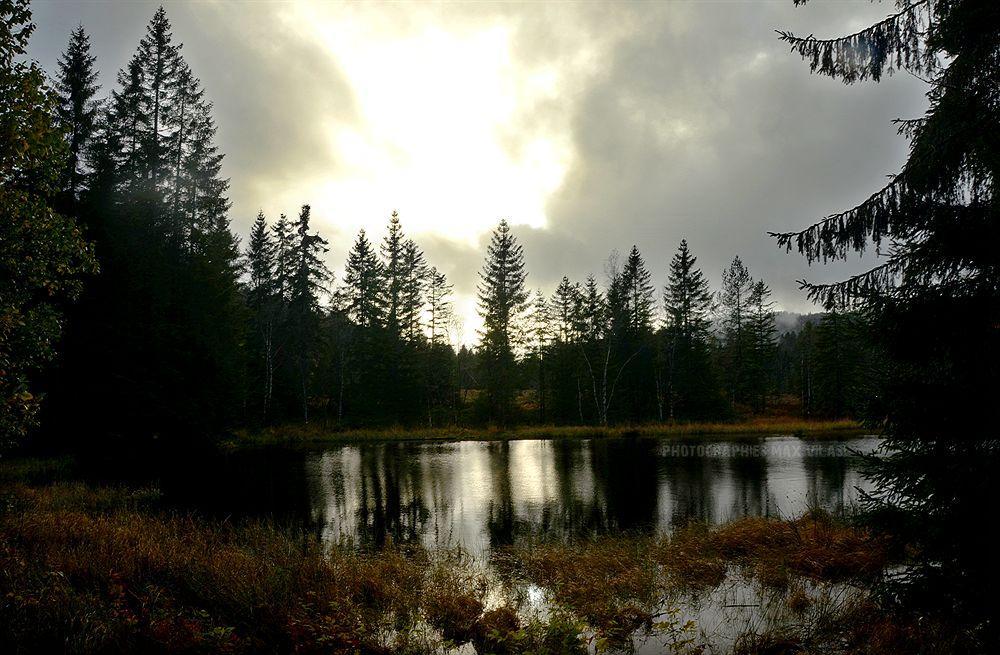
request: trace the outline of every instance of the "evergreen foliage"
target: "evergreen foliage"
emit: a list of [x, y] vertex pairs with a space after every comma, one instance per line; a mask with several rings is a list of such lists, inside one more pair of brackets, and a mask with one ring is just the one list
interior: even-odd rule
[[81, 24], [71, 33], [69, 43], [58, 63], [58, 73], [55, 87], [59, 94], [60, 102], [58, 112], [59, 121], [67, 135], [69, 154], [63, 178], [63, 189], [75, 200], [85, 177], [83, 166], [85, 154], [95, 129], [99, 105], [94, 97], [100, 87], [96, 83], [99, 74], [94, 68], [96, 57], [91, 54], [89, 37]]
[[[781, 37], [818, 72], [847, 82], [874, 81], [901, 69], [926, 79], [928, 108], [921, 118], [897, 121], [900, 134], [909, 139], [909, 156], [899, 171], [860, 205], [820, 220], [800, 231], [774, 234], [780, 247], [797, 250], [811, 262], [841, 259], [874, 245], [884, 255], [876, 267], [831, 285], [801, 282], [811, 297], [831, 309], [860, 309], [873, 326], [888, 363], [885, 388], [871, 408], [870, 421], [887, 437], [882, 455], [871, 462], [877, 492], [868, 498], [870, 511], [880, 518], [896, 517], [895, 531], [921, 546], [922, 565], [896, 578], [909, 584], [891, 589], [894, 597], [951, 622], [964, 621], [982, 645], [1000, 641], [992, 595], [998, 581], [988, 543], [974, 526], [999, 500], [992, 479], [999, 459], [992, 407], [1000, 393], [1000, 332], [1000, 263], [995, 245], [1000, 237], [997, 191], [1000, 118], [1000, 3], [977, 0], [900, 0], [897, 11], [876, 24], [845, 37], [822, 39], [781, 32]], [[840, 333], [840, 326], [829, 323], [830, 334]]]
[[480, 312], [484, 323], [481, 346], [485, 381], [485, 389], [490, 417], [502, 425], [512, 420], [512, 404], [515, 387], [515, 354], [520, 320], [526, 308], [529, 297], [525, 285], [526, 276], [522, 249], [511, 232], [507, 220], [501, 220], [488, 245], [477, 294]]

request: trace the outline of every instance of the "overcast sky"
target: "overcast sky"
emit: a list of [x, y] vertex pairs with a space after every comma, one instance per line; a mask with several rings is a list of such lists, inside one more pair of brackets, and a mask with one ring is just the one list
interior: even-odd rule
[[[225, 175], [231, 179], [232, 223], [243, 236], [260, 208], [271, 218], [310, 202], [316, 226], [331, 242], [330, 263], [338, 274], [358, 228], [380, 240], [388, 215], [398, 209], [405, 229], [455, 284], [468, 342], [475, 332], [474, 291], [485, 242], [500, 216], [508, 218], [525, 249], [530, 286], [550, 292], [563, 274], [580, 281], [590, 272], [602, 278], [608, 251], [639, 245], [658, 286], [662, 286], [671, 254], [685, 237], [714, 287], [736, 253], [771, 286], [782, 309], [811, 311], [795, 280], [834, 280], [860, 263], [809, 269], [798, 255], [780, 252], [765, 232], [799, 227], [860, 202], [905, 160], [906, 145], [889, 121], [923, 114], [925, 84], [903, 73], [876, 85], [849, 85], [816, 76], [776, 38], [775, 28], [824, 37], [850, 33], [885, 16], [892, 4], [839, 0], [794, 7], [791, 0], [708, 2], [502, 4], [340, 4], [320, 2], [164, 2], [177, 42], [214, 104]], [[51, 72], [72, 28], [81, 22], [91, 35], [105, 93], [135, 47], [158, 3], [35, 0], [31, 54]]]

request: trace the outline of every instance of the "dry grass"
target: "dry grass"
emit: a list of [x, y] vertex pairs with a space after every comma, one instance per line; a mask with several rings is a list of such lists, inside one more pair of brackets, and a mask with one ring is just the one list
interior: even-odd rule
[[478, 652], [555, 654], [578, 652], [583, 646], [581, 627], [556, 614], [548, 620], [524, 619], [509, 605], [486, 606], [490, 585], [484, 570], [458, 549], [429, 552], [420, 548], [391, 548], [374, 554], [323, 545], [311, 536], [291, 534], [267, 522], [233, 524], [156, 511], [154, 489], [92, 488], [75, 482], [36, 487], [8, 482], [0, 490], [6, 501], [0, 514], [0, 652], [159, 653], [255, 653], [259, 652], [386, 653], [437, 653], [472, 641]]
[[726, 565], [735, 565], [748, 569], [764, 586], [785, 588], [794, 576], [820, 582], [870, 581], [882, 573], [892, 562], [893, 549], [887, 537], [874, 535], [864, 529], [847, 525], [822, 512], [811, 512], [801, 518], [792, 521], [754, 517], [745, 518], [711, 530], [697, 524], [680, 531], [659, 550], [658, 557], [679, 584], [695, 587], [712, 587], [721, 582]]
[[502, 557], [501, 565], [507, 574], [525, 579], [549, 591], [551, 602], [580, 618], [597, 637], [609, 646], [623, 646], [635, 631], [652, 632], [654, 622], [663, 610], [658, 567], [649, 554], [650, 539], [614, 538], [609, 537], [576, 544], [535, 544], [518, 546]]
[[[522, 543], [496, 555], [495, 578], [460, 551], [391, 548], [374, 554], [324, 546], [312, 537], [292, 534], [265, 522], [234, 525], [157, 511], [153, 489], [93, 488], [71, 481], [35, 487], [6, 482], [1, 491], [6, 501], [0, 514], [0, 652], [179, 653], [323, 652], [328, 653], [432, 653], [470, 642], [477, 653], [584, 653], [587, 640], [599, 651], [627, 650], [636, 635], [657, 635], [673, 650], [698, 652], [695, 626], [678, 618], [675, 601], [680, 595], [717, 589], [735, 570], [756, 580], [784, 604], [789, 620], [786, 631], [742, 634], [734, 646], [746, 653], [777, 652], [774, 648], [810, 648], [822, 643], [839, 643], [845, 653], [918, 652], [926, 631], [884, 612], [860, 594], [859, 601], [823, 607], [822, 585], [844, 582], [865, 590], [893, 560], [887, 540], [818, 513], [793, 521], [747, 518], [713, 529], [694, 524], [670, 537], [618, 535], [574, 543]], [[527, 583], [539, 586], [547, 600], [545, 615], [527, 613], [522, 603]]]
[[254, 431], [239, 431], [225, 444], [231, 447], [299, 443], [377, 441], [440, 441], [474, 440], [491, 441], [556, 438], [690, 437], [737, 436], [756, 437], [770, 435], [825, 436], [862, 433], [863, 429], [857, 422], [849, 420], [805, 420], [792, 418], [765, 417], [733, 422], [670, 423], [607, 427], [589, 426], [522, 426], [505, 429], [495, 427], [473, 428], [462, 427], [418, 428], [393, 427], [378, 429], [339, 430], [316, 424], [291, 424]]
[[7, 652], [40, 652], [48, 648], [84, 652], [205, 652], [312, 651], [353, 653], [404, 652], [441, 638], [418, 630], [421, 615], [439, 617], [442, 632], [452, 631], [450, 611], [438, 603], [475, 605], [484, 593], [454, 560], [446, 567], [453, 577], [447, 596], [423, 593], [442, 584], [441, 564], [422, 551], [388, 551], [372, 556], [338, 549], [327, 553], [315, 539], [290, 535], [264, 522], [239, 526], [202, 521], [189, 516], [159, 515], [135, 510], [135, 496], [119, 490], [88, 490], [78, 485], [55, 485], [47, 488], [14, 490], [31, 508], [5, 512], [0, 523], [0, 584], [5, 596], [0, 608], [0, 650]]

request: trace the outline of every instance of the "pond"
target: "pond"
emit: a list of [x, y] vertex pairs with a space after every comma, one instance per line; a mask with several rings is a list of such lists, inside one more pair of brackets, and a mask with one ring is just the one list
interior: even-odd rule
[[265, 516], [315, 533], [330, 542], [347, 541], [370, 549], [393, 543], [418, 542], [430, 547], [459, 545], [476, 554], [525, 536], [567, 538], [617, 531], [666, 532], [693, 519], [715, 524], [744, 516], [796, 517], [812, 506], [838, 513], [849, 511], [866, 485], [857, 453], [872, 452], [879, 442], [875, 437], [816, 439], [775, 436], [678, 441], [640, 438], [430, 442], [371, 442], [333, 445], [309, 449], [275, 448], [157, 461], [155, 476], [167, 502], [179, 507], [232, 518]]

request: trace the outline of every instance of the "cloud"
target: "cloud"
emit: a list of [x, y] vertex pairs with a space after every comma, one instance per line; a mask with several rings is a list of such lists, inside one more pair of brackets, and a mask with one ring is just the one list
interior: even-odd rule
[[[809, 270], [799, 256], [782, 254], [765, 232], [796, 228], [863, 200], [905, 160], [906, 144], [891, 128], [891, 118], [922, 114], [924, 85], [903, 75], [876, 85], [848, 86], [814, 75], [776, 39], [775, 27], [820, 36], [848, 33], [882, 17], [885, 8], [865, 2], [819, 3], [795, 10], [790, 1], [775, 3], [576, 3], [490, 4], [165, 3], [184, 52], [214, 103], [225, 174], [232, 178], [233, 226], [245, 232], [258, 208], [293, 213], [306, 201], [332, 245], [331, 264], [339, 269], [359, 226], [377, 241], [392, 210], [399, 208], [406, 230], [423, 245], [429, 261], [451, 277], [472, 335], [476, 278], [489, 232], [500, 217], [509, 218], [525, 249], [530, 285], [550, 291], [564, 274], [579, 281], [592, 272], [600, 278], [607, 253], [639, 245], [659, 286], [679, 240], [686, 237], [713, 285], [736, 253], [770, 284], [784, 309], [809, 310], [796, 279], [831, 280], [858, 269], [859, 262]], [[136, 44], [155, 4], [38, 3], [32, 52], [51, 71], [70, 29], [81, 20], [92, 33], [106, 90]]]

